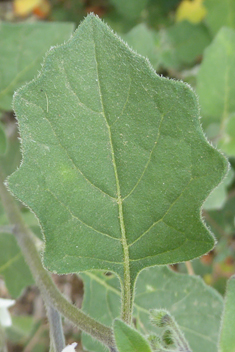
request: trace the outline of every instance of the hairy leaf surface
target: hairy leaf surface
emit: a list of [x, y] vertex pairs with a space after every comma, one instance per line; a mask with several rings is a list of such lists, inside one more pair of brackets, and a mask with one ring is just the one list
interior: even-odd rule
[[[194, 352], [217, 352], [217, 346], [223, 302], [222, 297], [213, 289], [205, 284], [201, 278], [176, 273], [170, 270], [166, 267], [154, 267], [142, 271], [137, 279], [135, 300], [134, 303], [134, 316], [138, 330], [144, 335], [159, 332], [149, 321], [149, 309], [167, 309], [175, 318]], [[114, 319], [120, 315], [120, 300], [121, 294], [118, 281], [113, 274], [108, 276], [102, 273], [88, 272], [81, 275], [84, 281], [85, 286], [83, 306], [84, 311], [104, 324], [111, 326]], [[86, 349], [90, 351], [101, 352], [105, 351], [104, 347], [96, 342], [87, 335], [83, 334], [83, 344]]]
[[44, 263], [49, 270], [61, 273], [66, 273], [97, 269], [112, 271], [133, 283], [139, 271], [148, 266], [184, 261], [201, 255], [213, 247], [214, 239], [201, 221], [200, 210], [203, 201], [223, 177], [226, 167], [226, 159], [207, 143], [200, 127], [197, 100], [192, 90], [183, 83], [159, 77], [144, 58], [134, 53], [95, 16], [90, 15], [80, 26], [71, 40], [66, 44], [52, 50], [48, 53], [40, 76], [17, 92], [15, 96], [14, 105], [19, 122], [22, 141], [23, 162], [19, 170], [10, 177], [9, 186], [13, 193], [33, 210], [39, 219], [46, 239]]
[[119, 352], [150, 352], [152, 351], [150, 346], [146, 339], [135, 329], [134, 329], [125, 323], [121, 320], [117, 319], [115, 319], [114, 324], [114, 331], [115, 341]]
[[75, 26], [71, 23], [21, 23], [15, 24], [2, 22], [4, 23], [0, 23], [0, 90], [0, 110], [12, 110], [12, 97], [15, 90], [28, 81], [34, 78], [41, 66], [40, 64], [45, 53], [51, 46], [63, 43], [63, 41], [68, 40]]

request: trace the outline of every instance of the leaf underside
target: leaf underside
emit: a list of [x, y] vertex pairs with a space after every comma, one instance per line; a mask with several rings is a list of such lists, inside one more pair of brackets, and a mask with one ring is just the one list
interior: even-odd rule
[[[136, 328], [144, 335], [155, 333], [161, 334], [162, 330], [158, 329], [151, 324], [149, 317], [149, 309], [167, 309], [174, 317], [179, 325], [191, 347], [194, 352], [218, 352], [217, 346], [220, 327], [221, 315], [223, 307], [223, 300], [216, 290], [206, 285], [203, 280], [199, 277], [176, 273], [166, 267], [159, 266], [143, 270], [138, 277], [136, 285], [133, 314]], [[108, 326], [112, 326], [114, 319], [120, 316], [121, 294], [118, 279], [113, 275], [106, 275], [100, 272], [88, 272], [81, 274], [84, 284], [84, 299], [82, 308], [87, 314]], [[102, 352], [106, 351], [105, 347], [84, 333], [82, 335], [82, 341], [84, 349], [91, 351]]]
[[67, 43], [51, 50], [47, 55], [40, 75], [33, 81], [18, 91], [14, 100], [14, 106], [19, 123], [22, 142], [23, 164], [8, 180], [10, 190], [34, 212], [39, 219], [45, 236], [44, 264], [50, 270], [59, 273], [67, 273], [98, 269], [115, 272], [123, 279], [125, 269], [129, 270], [133, 282], [139, 271], [148, 266], [185, 261], [201, 255], [213, 247], [214, 239], [202, 222], [199, 208], [212, 189], [219, 183], [225, 172], [227, 160], [207, 143], [200, 126], [197, 100], [192, 90], [186, 84], [158, 77], [146, 59], [134, 53], [103, 23], [93, 15], [89, 15]]

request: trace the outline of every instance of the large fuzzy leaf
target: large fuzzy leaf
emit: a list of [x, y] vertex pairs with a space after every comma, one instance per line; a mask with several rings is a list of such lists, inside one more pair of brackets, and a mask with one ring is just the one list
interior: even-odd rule
[[96, 268], [116, 272], [120, 277], [133, 283], [139, 271], [147, 266], [184, 261], [201, 255], [213, 247], [214, 239], [201, 221], [200, 207], [212, 188], [218, 184], [225, 172], [227, 160], [207, 143], [200, 127], [197, 100], [192, 90], [183, 83], [159, 77], [145, 59], [134, 53], [96, 17], [91, 14], [80, 26], [71, 40], [66, 44], [52, 50], [48, 53], [40, 76], [15, 94], [14, 106], [19, 122], [22, 141], [23, 162], [19, 170], [9, 178], [9, 187], [15, 195], [32, 209], [39, 219], [46, 239], [44, 263], [49, 270], [61, 273], [79, 272]]
[[41, 66], [40, 65], [43, 56], [50, 46], [62, 43], [69, 38], [74, 28], [73, 23], [21, 23], [15, 24], [2, 22], [4, 23], [0, 23], [0, 90], [0, 110], [11, 110], [12, 106], [12, 98], [14, 91], [29, 80], [34, 78]]
[[[149, 314], [149, 309], [167, 309], [175, 318], [191, 347], [194, 352], [217, 352], [217, 346], [223, 302], [222, 297], [213, 289], [205, 284], [201, 278], [176, 273], [170, 270], [166, 267], [153, 267], [145, 270], [141, 272], [138, 278], [136, 286], [136, 292], [134, 304], [134, 320], [139, 331], [145, 335], [159, 331], [150, 323]], [[81, 275], [84, 281], [85, 286], [84, 293], [83, 310], [91, 316], [102, 322], [103, 324], [111, 326], [114, 319], [119, 316], [121, 303], [120, 298], [121, 294], [117, 278], [113, 275], [105, 275], [102, 273], [89, 272]], [[93, 340], [90, 336], [83, 334], [83, 345], [88, 351], [104, 352], [105, 348]]]

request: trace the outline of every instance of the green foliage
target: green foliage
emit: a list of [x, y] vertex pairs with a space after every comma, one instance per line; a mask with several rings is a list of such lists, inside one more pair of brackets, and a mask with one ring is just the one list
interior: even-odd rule
[[148, 266], [184, 261], [201, 255], [212, 248], [214, 240], [201, 221], [199, 209], [203, 201], [223, 177], [226, 167], [226, 160], [205, 139], [198, 120], [199, 113], [196, 98], [192, 90], [182, 83], [168, 80], [157, 76], [146, 60], [135, 54], [121, 41], [96, 16], [88, 16], [68, 43], [52, 50], [48, 53], [40, 76], [17, 92], [13, 103], [19, 121], [24, 158], [20, 169], [9, 178], [9, 186], [16, 196], [31, 208], [40, 220], [46, 239], [44, 262], [48, 269], [60, 273], [78, 272], [96, 268], [111, 271], [133, 284], [139, 271]]
[[222, 209], [226, 201], [227, 197], [227, 189], [230, 184], [231, 184], [234, 177], [234, 172], [230, 169], [227, 175], [221, 184], [215, 189], [213, 191], [207, 199], [203, 205], [203, 209], [209, 210], [212, 209]]
[[219, 347], [219, 352], [234, 352], [235, 350], [235, 336], [234, 332], [235, 322], [235, 275], [228, 280], [227, 286], [227, 290], [225, 300], [225, 304], [223, 316], [220, 336]]
[[[220, 325], [220, 319], [223, 307], [223, 301], [221, 296], [213, 289], [205, 284], [201, 278], [176, 273], [170, 270], [166, 267], [155, 267], [144, 270], [140, 273], [137, 281], [133, 315], [137, 328], [143, 335], [150, 334], [160, 333], [160, 330], [153, 326], [150, 321], [149, 314], [149, 310], [165, 308], [174, 316], [194, 352], [217, 352], [217, 344]], [[83, 310], [93, 317], [106, 325], [112, 326], [112, 322], [115, 318], [120, 316], [120, 296], [121, 296], [118, 279], [113, 275], [104, 275], [104, 273], [88, 272], [81, 275], [84, 281], [85, 287], [85, 292], [83, 304]], [[83, 345], [88, 351], [105, 352], [104, 347], [96, 342], [86, 334], [82, 336]]]
[[6, 285], [11, 296], [11, 297], [16, 298], [21, 294], [23, 289], [27, 286], [32, 285], [34, 282], [29, 268], [26, 264], [22, 254], [18, 246], [15, 238], [12, 234], [6, 233], [0, 233], [0, 275], [4, 277]]
[[8, 328], [7, 328], [6, 332], [8, 339], [12, 342], [19, 343], [26, 342], [33, 334], [38, 326], [38, 325], [31, 316], [14, 316], [12, 319], [12, 326]]
[[118, 319], [114, 319], [114, 331], [115, 341], [119, 352], [150, 352], [152, 351], [150, 346], [146, 339], [136, 330], [126, 324], [122, 321]]
[[125, 17], [126, 17], [130, 19], [134, 19], [139, 17], [142, 11], [143, 11], [147, 4], [148, 0], [137, 0], [139, 1], [133, 0], [127, 0], [129, 1], [123, 0], [110, 0], [111, 3], [116, 7], [120, 14], [121, 14]]
[[143, 23], [137, 25], [129, 32], [125, 35], [122, 35], [123, 39], [135, 50], [140, 54], [148, 58], [153, 66], [157, 71], [160, 68], [179, 69], [185, 66], [191, 66], [202, 54], [204, 49], [210, 44], [211, 38], [205, 26], [201, 24], [196, 25], [186, 21], [183, 21], [161, 30], [157, 32], [149, 28]]
[[[174, 318], [167, 310], [163, 309], [159, 309], [157, 310], [155, 309], [150, 311], [150, 317], [152, 324], [156, 325], [158, 327], [165, 328], [163, 331], [162, 341], [167, 347], [170, 346], [170, 350], [174, 351], [191, 352], [190, 346], [189, 345], [187, 341], [186, 341], [182, 332]], [[164, 347], [163, 349], [159, 352], [164, 352]]]
[[0, 110], [11, 110], [12, 102], [12, 97], [15, 90], [23, 84], [34, 78], [41, 66], [42, 57], [51, 46], [63, 43], [72, 33], [74, 26], [73, 24], [51, 23], [21, 23], [17, 24], [5, 23], [4, 22], [0, 24], [0, 50], [1, 54], [0, 59]]
[[164, 67], [169, 68], [179, 69], [183, 67], [188, 65], [192, 65], [202, 54], [204, 50], [209, 44], [211, 40], [210, 36], [205, 26], [201, 24], [193, 24], [187, 21], [183, 21], [176, 24], [160, 32], [161, 50], [161, 62]]
[[202, 121], [204, 126], [206, 127], [211, 123], [219, 125], [219, 133], [224, 140], [223, 146], [229, 143], [229, 150], [232, 150], [231, 144], [232, 142], [227, 134], [224, 135], [226, 126], [230, 118], [235, 111], [235, 102], [234, 98], [235, 90], [235, 31], [228, 28], [222, 28], [219, 32], [210, 46], [206, 49], [202, 63], [197, 78], [197, 92], [199, 96], [199, 100], [203, 117]]
[[4, 155], [6, 153], [7, 149], [7, 140], [3, 126], [0, 123], [0, 155]]
[[143, 23], [134, 27], [131, 31], [121, 37], [128, 43], [128, 45], [132, 48], [137, 52], [150, 60], [151, 63], [156, 70], [159, 68], [160, 60], [161, 62], [161, 57], [160, 38], [158, 33], [150, 29]]
[[[168, 76], [186, 80], [194, 85], [197, 79], [197, 90], [202, 108], [202, 123], [208, 138], [230, 157], [231, 163], [235, 165], [235, 109], [234, 99], [235, 61], [235, 1], [205, 0], [207, 14], [204, 22], [196, 25], [185, 21], [175, 24], [174, 11], [180, 0], [122, 0], [90, 1], [89, 6], [102, 13], [132, 49], [149, 59], [153, 67], [142, 57], [135, 53], [94, 15], [88, 16], [68, 43], [49, 49], [39, 74], [41, 58], [51, 46], [62, 43], [69, 38], [73, 28], [73, 24], [39, 23], [0, 23], [0, 111], [11, 110], [12, 93], [21, 85], [37, 76], [34, 80], [16, 92], [14, 103], [21, 132], [23, 161], [20, 167], [8, 180], [11, 191], [37, 215], [45, 235], [44, 263], [49, 270], [60, 273], [80, 272], [85, 284], [83, 307], [84, 312], [114, 330], [118, 352], [190, 350], [189, 344], [195, 352], [217, 352], [220, 321], [223, 305], [222, 297], [197, 277], [177, 274], [166, 267], [158, 265], [180, 262], [198, 257], [213, 247], [214, 239], [202, 220], [200, 210], [203, 204], [203, 217], [220, 241], [210, 258], [216, 262], [215, 269], [210, 265], [205, 266], [200, 258], [192, 262], [195, 272], [212, 280], [222, 273], [223, 285], [217, 289], [223, 293], [226, 279], [235, 261], [233, 240], [235, 207], [234, 188], [234, 167], [220, 185], [226, 170], [226, 161], [206, 140], [200, 125], [197, 99], [191, 89], [182, 83], [156, 76], [155, 70]], [[26, 286], [34, 282], [13, 235], [2, 231], [12, 230], [0, 205], [0, 272], [12, 297], [18, 297]], [[7, 176], [19, 166], [20, 156], [19, 145], [12, 130], [13, 117], [3, 112], [0, 128], [0, 168]], [[228, 284], [218, 352], [235, 352], [234, 327], [234, 278]], [[13, 319], [13, 327], [7, 330], [7, 336], [12, 342], [27, 344], [34, 334], [36, 327], [31, 318]], [[56, 6], [52, 5], [51, 17], [79, 20], [88, 9], [85, 2], [71, 1], [67, 13], [61, 12], [66, 1]], [[38, 223], [32, 212], [20, 205], [20, 209], [24, 222], [42, 239]], [[84, 349], [97, 352], [108, 351], [105, 347], [84, 333], [83, 338]], [[151, 322], [150, 311], [161, 310], [169, 318], [165, 327], [154, 326]], [[127, 299], [127, 294], [130, 289], [129, 309], [133, 298], [133, 316], [128, 320], [123, 312]], [[185, 270], [185, 264], [178, 264], [178, 270]], [[132, 323], [133, 327], [126, 325], [120, 318]], [[46, 348], [38, 343], [35, 349]]]
[[202, 110], [203, 117], [213, 118], [213, 122], [221, 122], [222, 119], [227, 119], [229, 115], [235, 110], [235, 103], [233, 98], [235, 89], [234, 81], [235, 75], [234, 65], [235, 59], [234, 49], [235, 37], [235, 31], [228, 28], [222, 28], [212, 43], [207, 49], [204, 56], [203, 61], [198, 74], [197, 85], [197, 92], [199, 96], [200, 103]]
[[235, 29], [235, 2], [232, 0], [223, 0], [225, 1], [217, 0], [204, 0], [204, 2], [203, 3], [207, 10], [207, 14], [205, 20], [210, 30], [213, 35], [215, 34], [224, 26], [230, 27]]

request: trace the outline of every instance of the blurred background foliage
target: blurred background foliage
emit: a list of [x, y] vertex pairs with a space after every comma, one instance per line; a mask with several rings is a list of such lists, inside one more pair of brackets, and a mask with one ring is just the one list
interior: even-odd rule
[[[107, 23], [138, 53], [148, 58], [157, 73], [170, 78], [182, 80], [191, 85], [198, 95], [201, 112], [201, 123], [209, 142], [216, 146], [228, 157], [231, 167], [227, 177], [204, 203], [202, 213], [205, 222], [215, 235], [218, 242], [213, 251], [188, 265], [182, 264], [175, 265], [173, 269], [180, 272], [193, 272], [203, 278], [206, 283], [214, 287], [223, 295], [227, 279], [235, 272], [235, 179], [234, 175], [235, 167], [235, 1], [212, 0], [19, 0], [10, 1], [0, 0], [0, 159], [7, 176], [19, 165], [21, 157], [16, 125], [11, 108], [12, 94], [18, 86], [31, 79], [37, 74], [44, 54], [52, 45], [58, 44], [69, 38], [75, 23], [76, 27], [87, 13], [94, 12]], [[0, 295], [6, 297], [20, 298], [14, 311], [26, 313], [13, 319], [13, 325], [7, 333], [10, 340], [9, 351], [42, 352], [47, 350], [48, 332], [43, 316], [37, 313], [40, 308], [34, 306], [35, 299], [38, 295], [36, 288], [28, 286], [33, 284], [33, 280], [12, 235], [7, 237], [0, 233], [0, 275], [3, 279], [0, 285]], [[77, 278], [69, 277], [54, 278], [74, 303], [81, 305], [82, 295], [82, 282]], [[17, 66], [9, 84], [3, 56], [5, 52], [14, 63], [16, 55], [22, 58], [22, 67]], [[38, 237], [40, 243], [41, 233], [37, 221], [27, 208], [20, 205], [23, 215]], [[21, 30], [20, 25], [38, 23], [37, 32], [24, 30], [24, 45], [19, 53], [17, 32]], [[68, 323], [66, 332], [72, 341], [80, 338]], [[0, 225], [7, 225], [6, 218], [0, 203]], [[15, 44], [10, 47], [6, 45], [9, 33], [15, 38]], [[46, 22], [52, 32], [43, 32], [40, 22]], [[23, 307], [25, 303], [28, 307], [25, 312]], [[24, 65], [31, 65], [28, 71]], [[18, 28], [14, 33], [13, 24]], [[36, 48], [31, 52], [32, 45]]]

